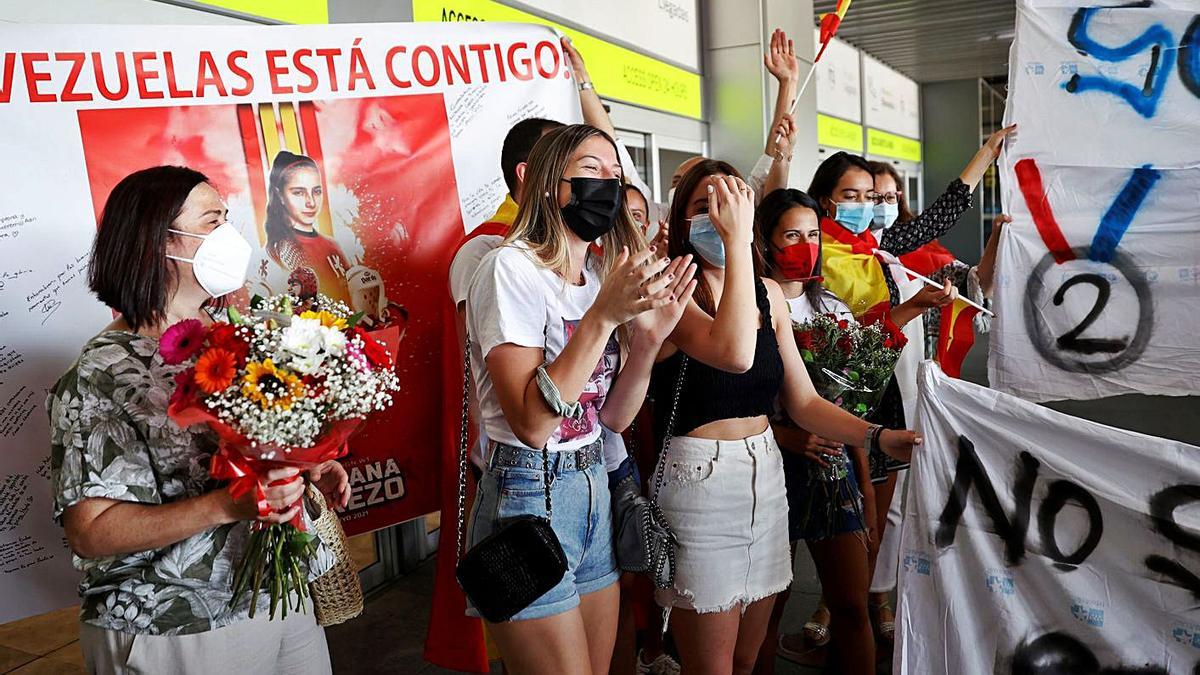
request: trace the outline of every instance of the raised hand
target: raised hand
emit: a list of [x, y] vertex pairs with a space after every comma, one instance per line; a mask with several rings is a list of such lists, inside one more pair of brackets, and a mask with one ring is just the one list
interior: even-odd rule
[[644, 312], [658, 308], [671, 302], [668, 283], [676, 280], [669, 274], [659, 275], [672, 263], [668, 258], [658, 256], [652, 247], [631, 255], [627, 247], [623, 247], [616, 265], [605, 278], [590, 311], [596, 312], [598, 317], [615, 327], [625, 323]]
[[768, 50], [764, 56], [764, 66], [778, 81], [783, 82], [788, 80], [799, 81], [799, 63], [796, 57], [793, 41], [787, 38], [786, 32], [777, 28], [772, 34]]
[[576, 85], [590, 80], [586, 66], [582, 57], [574, 47], [569, 37], [564, 36], [560, 41], [568, 58], [572, 73], [576, 80]]
[[658, 221], [658, 229], [654, 238], [649, 245], [662, 257], [668, 256], [669, 244], [669, 226], [667, 220], [663, 219]]
[[630, 322], [635, 334], [639, 335], [654, 347], [660, 346], [665, 339], [671, 334], [687, 306], [698, 283], [695, 272], [697, 267], [692, 261], [691, 254], [673, 259], [670, 264], [661, 274], [659, 278], [646, 286], [647, 293], [658, 295], [666, 293], [669, 300], [666, 304], [640, 314]]
[[770, 148], [768, 154], [778, 160], [790, 159], [793, 155], [796, 132], [794, 117], [790, 114], [785, 114], [782, 120], [772, 131]]
[[1016, 131], [1018, 125], [1014, 124], [998, 130], [991, 134], [981, 150], [981, 152], [986, 151], [989, 155], [991, 161], [995, 161], [999, 156], [1005, 139]]
[[748, 244], [753, 240], [754, 198], [753, 190], [741, 179], [730, 176], [713, 176], [708, 187], [709, 216], [727, 249]]

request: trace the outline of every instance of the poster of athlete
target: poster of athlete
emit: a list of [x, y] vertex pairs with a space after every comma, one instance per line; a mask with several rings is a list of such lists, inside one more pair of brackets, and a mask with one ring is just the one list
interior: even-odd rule
[[500, 146], [510, 125], [532, 115], [570, 122], [580, 118], [576, 90], [557, 35], [545, 27], [504, 24], [376, 24], [368, 25], [207, 27], [71, 26], [0, 26], [0, 119], [5, 151], [0, 173], [6, 192], [0, 211], [0, 486], [8, 518], [0, 520], [0, 592], [13, 601], [0, 608], [0, 623], [74, 602], [76, 576], [59, 526], [50, 519], [45, 393], [78, 355], [80, 347], [113, 317], [87, 289], [86, 266], [99, 215], [113, 187], [129, 173], [159, 165], [182, 165], [204, 173], [228, 207], [228, 218], [254, 249], [246, 284], [232, 295], [235, 304], [286, 291], [303, 298], [320, 292], [349, 304], [368, 328], [396, 327], [402, 335], [396, 369], [402, 386], [392, 408], [374, 418], [352, 441], [346, 461], [353, 496], [341, 515], [349, 535], [363, 533], [439, 510], [442, 408], [441, 348], [449, 256], [461, 236], [493, 213], [506, 192], [499, 165]]

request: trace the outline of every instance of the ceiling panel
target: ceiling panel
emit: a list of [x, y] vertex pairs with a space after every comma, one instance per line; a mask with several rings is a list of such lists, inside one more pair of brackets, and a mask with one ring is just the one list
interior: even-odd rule
[[[854, 0], [838, 32], [838, 37], [861, 49], [918, 82], [1005, 76], [1015, 20], [1015, 0]], [[818, 18], [834, 9], [837, 0], [814, 0], [814, 10]]]

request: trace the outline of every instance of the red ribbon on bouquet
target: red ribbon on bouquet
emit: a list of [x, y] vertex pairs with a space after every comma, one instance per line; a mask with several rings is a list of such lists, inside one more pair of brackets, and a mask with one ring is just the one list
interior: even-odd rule
[[[250, 440], [219, 419], [195, 399], [172, 401], [168, 409], [168, 416], [183, 428], [200, 423], [205, 424], [221, 438], [219, 448], [212, 456], [209, 471], [212, 478], [219, 480], [229, 480], [228, 490], [235, 499], [252, 492], [256, 495], [259, 517], [270, 513], [260, 481], [272, 468], [287, 467], [308, 468], [329, 460], [338, 459], [346, 454], [348, 440], [364, 422], [360, 418], [336, 421], [311, 447], [286, 449], [263, 445], [253, 445]], [[290, 523], [298, 529], [304, 530], [302, 514], [298, 513]], [[274, 454], [268, 459], [262, 455], [273, 450]]]

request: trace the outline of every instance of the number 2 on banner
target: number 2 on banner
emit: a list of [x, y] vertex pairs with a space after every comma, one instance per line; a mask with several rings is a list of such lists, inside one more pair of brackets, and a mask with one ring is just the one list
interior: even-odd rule
[[[1070, 247], [1058, 223], [1046, 195], [1041, 174], [1034, 159], [1021, 159], [1014, 167], [1019, 186], [1038, 232], [1049, 251], [1032, 271], [1026, 289], [1025, 324], [1034, 347], [1047, 361], [1066, 371], [1098, 374], [1119, 370], [1140, 358], [1148, 343], [1153, 325], [1153, 304], [1149, 281], [1128, 255], [1119, 250], [1120, 241], [1161, 174], [1149, 166], [1136, 169], [1100, 221], [1090, 246]], [[1063, 270], [1064, 279], [1050, 299], [1055, 307], [1065, 306], [1069, 289], [1079, 285], [1096, 287], [1097, 295], [1089, 311], [1075, 326], [1056, 337], [1050, 334], [1043, 311], [1048, 274], [1052, 268]], [[1099, 274], [1104, 265], [1113, 268], [1133, 291], [1137, 328], [1133, 337], [1081, 337], [1103, 314], [1112, 300], [1112, 282], [1117, 276]]]
[[1111, 296], [1111, 283], [1101, 275], [1093, 273], [1087, 273], [1072, 277], [1065, 282], [1054, 296], [1053, 301], [1056, 306], [1062, 306], [1067, 290], [1078, 284], [1089, 284], [1098, 288], [1098, 294], [1094, 305], [1081, 322], [1073, 329], [1059, 337], [1056, 342], [1060, 349], [1086, 354], [1107, 353], [1121, 353], [1128, 345], [1128, 336], [1118, 339], [1084, 338], [1079, 337], [1102, 313]]

